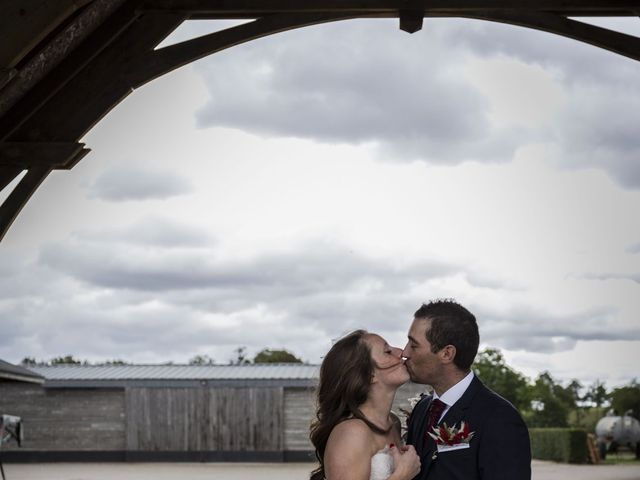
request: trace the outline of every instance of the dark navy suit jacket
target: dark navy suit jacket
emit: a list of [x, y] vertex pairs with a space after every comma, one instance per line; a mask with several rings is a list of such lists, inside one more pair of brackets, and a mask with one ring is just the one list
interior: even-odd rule
[[438, 453], [435, 441], [425, 433], [428, 409], [433, 396], [424, 396], [413, 409], [408, 421], [407, 443], [414, 445], [422, 463], [420, 473], [413, 480], [531, 480], [531, 451], [528, 430], [518, 411], [506, 400], [486, 387], [478, 378], [474, 377], [470, 385], [463, 395], [447, 412], [440, 422], [459, 427], [462, 420], [469, 424], [471, 432], [475, 432], [470, 442], [470, 448]]

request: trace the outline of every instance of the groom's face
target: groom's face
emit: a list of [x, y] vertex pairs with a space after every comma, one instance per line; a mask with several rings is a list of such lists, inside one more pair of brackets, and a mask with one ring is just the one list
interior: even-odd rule
[[440, 365], [438, 354], [432, 352], [430, 342], [426, 339], [426, 334], [431, 325], [431, 319], [417, 318], [413, 320], [408, 335], [408, 342], [403, 351], [403, 355], [406, 359], [405, 364], [413, 382], [431, 385], [437, 378]]

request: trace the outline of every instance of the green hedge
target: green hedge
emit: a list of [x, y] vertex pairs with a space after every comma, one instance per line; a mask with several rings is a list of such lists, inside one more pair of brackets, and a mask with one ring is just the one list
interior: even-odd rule
[[529, 430], [531, 441], [532, 455], [533, 459], [550, 460], [567, 463], [585, 463], [587, 459], [587, 434], [585, 430], [580, 429], [558, 428], [531, 428]]

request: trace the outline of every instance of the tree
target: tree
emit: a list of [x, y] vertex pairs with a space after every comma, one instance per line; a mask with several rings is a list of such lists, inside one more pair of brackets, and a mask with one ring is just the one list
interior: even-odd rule
[[585, 399], [593, 404], [599, 408], [603, 406], [609, 399], [609, 393], [608, 393], [604, 383], [597, 379], [588, 389], [585, 395]]
[[550, 373], [545, 371], [537, 377], [531, 390], [532, 394], [532, 400], [536, 407], [526, 417], [529, 427], [568, 427], [568, 414], [570, 409], [576, 407], [570, 390], [564, 388], [554, 380]]
[[40, 364], [42, 362], [37, 362], [35, 358], [36, 357], [25, 357], [21, 360], [20, 364], [24, 366], [35, 366]]
[[571, 397], [573, 404], [577, 405], [584, 400], [584, 395], [583, 397], [580, 393], [584, 387], [578, 379], [572, 379], [568, 386], [565, 389]]
[[82, 361], [74, 358], [73, 355], [67, 354], [66, 356], [62, 356], [51, 359], [49, 363], [52, 365], [65, 365], [69, 364], [76, 365], [87, 365], [90, 363], [86, 360]]
[[131, 365], [131, 363], [120, 359], [115, 359], [111, 360], [107, 360], [103, 362], [96, 363], [96, 365], [118, 366], [129, 365]]
[[520, 410], [529, 408], [531, 399], [527, 378], [506, 364], [506, 362], [500, 350], [491, 348], [485, 348], [478, 355], [473, 365], [474, 372], [484, 384], [511, 402], [514, 406]]
[[623, 415], [629, 411], [631, 411], [631, 415], [637, 419], [640, 419], [640, 383], [639, 385], [635, 379], [628, 385], [614, 389], [611, 393], [611, 406], [618, 415]]
[[261, 351], [256, 355], [254, 359], [254, 363], [303, 363], [301, 359], [298, 358], [293, 354], [286, 350], [273, 350], [266, 348]]
[[213, 365], [215, 364], [214, 359], [205, 354], [206, 355], [196, 355], [189, 360], [189, 365]]
[[230, 360], [229, 363], [231, 365], [239, 365], [250, 364], [251, 362], [246, 356], [246, 347], [244, 346], [240, 346], [234, 350], [235, 355], [236, 353], [236, 358]]
[[568, 409], [562, 402], [552, 396], [548, 396], [542, 401], [537, 401], [539, 408], [535, 409], [526, 416], [528, 426], [532, 428], [555, 427], [567, 427], [568, 423], [567, 419], [568, 415]]

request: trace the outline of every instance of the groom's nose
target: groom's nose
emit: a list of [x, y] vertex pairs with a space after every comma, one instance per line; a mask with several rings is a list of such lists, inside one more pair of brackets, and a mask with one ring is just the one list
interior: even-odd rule
[[404, 357], [406, 359], [410, 358], [409, 357], [408, 345], [403, 349], [402, 353], [402, 357]]

